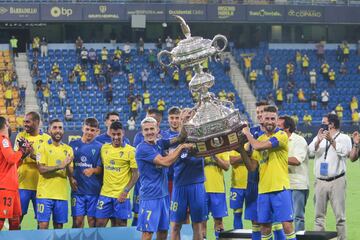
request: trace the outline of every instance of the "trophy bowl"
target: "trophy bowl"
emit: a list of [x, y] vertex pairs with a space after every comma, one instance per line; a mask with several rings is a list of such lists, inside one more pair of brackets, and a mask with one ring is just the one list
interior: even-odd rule
[[[221, 35], [217, 35], [211, 40], [200, 37], [192, 37], [189, 27], [181, 16], [175, 16], [179, 21], [183, 32], [186, 38], [180, 41], [177, 46], [170, 51], [164, 50], [158, 53], [158, 60], [161, 65], [168, 66], [181, 65], [185, 67], [192, 67], [195, 73], [189, 84], [190, 92], [199, 94], [199, 100], [192, 109], [195, 112], [189, 121], [184, 124], [185, 131], [187, 134], [186, 142], [194, 143], [195, 148], [194, 154], [198, 157], [208, 156], [227, 151], [233, 150], [238, 148], [240, 141], [241, 131], [246, 125], [241, 119], [239, 110], [234, 108], [233, 102], [218, 99], [213, 93], [209, 92], [209, 88], [213, 86], [215, 82], [214, 78], [211, 74], [203, 72], [201, 64], [215, 54], [221, 53], [227, 46], [227, 40], [225, 36]], [[171, 59], [169, 64], [162, 62], [165, 57]], [[219, 42], [223, 42], [223, 48], [219, 47]]]

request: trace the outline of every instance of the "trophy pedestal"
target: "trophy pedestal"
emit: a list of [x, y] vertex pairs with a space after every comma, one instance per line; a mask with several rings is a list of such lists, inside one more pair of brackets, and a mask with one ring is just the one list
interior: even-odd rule
[[239, 125], [239, 127], [233, 131], [222, 135], [220, 135], [206, 139], [202, 141], [198, 141], [194, 143], [196, 147], [194, 154], [197, 157], [203, 157], [213, 155], [220, 153], [237, 149], [239, 147], [240, 137], [241, 132], [242, 128], [246, 126], [247, 125]]

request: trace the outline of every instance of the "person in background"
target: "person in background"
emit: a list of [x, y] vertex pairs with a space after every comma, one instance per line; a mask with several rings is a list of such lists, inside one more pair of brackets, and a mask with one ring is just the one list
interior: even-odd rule
[[48, 43], [45, 37], [42, 37], [40, 44], [41, 56], [42, 57], [47, 57], [48, 55]]
[[78, 36], [75, 42], [76, 53], [80, 60], [80, 54], [83, 47], [83, 41], [80, 36]]
[[10, 40], [10, 46], [13, 53], [13, 57], [16, 58], [14, 57], [18, 57], [18, 39], [14, 36], [12, 36]]
[[127, 122], [128, 128], [128, 130], [133, 131], [131, 130], [135, 130], [135, 127], [136, 123], [134, 118], [132, 117], [131, 116]]
[[[312, 122], [312, 117], [306, 110], [305, 113], [303, 117], [303, 121], [304, 125], [309, 126], [311, 126]], [[294, 123], [295, 125], [295, 122]]]
[[325, 231], [325, 219], [327, 211], [327, 204], [330, 201], [336, 220], [336, 227], [339, 240], [343, 240], [347, 239], [346, 228], [345, 206], [346, 186], [346, 180], [345, 176], [346, 170], [346, 161], [351, 151], [352, 146], [350, 137], [340, 132], [340, 121], [336, 114], [330, 114], [323, 116], [322, 123], [317, 135], [313, 140], [309, 146], [309, 153], [315, 156], [314, 160], [315, 178], [315, 224], [314, 231]]
[[359, 112], [357, 110], [353, 110], [352, 113], [352, 123], [354, 126], [358, 126], [359, 124]]
[[70, 106], [69, 105], [66, 107], [65, 114], [65, 120], [68, 121], [72, 121], [73, 119], [73, 114]]
[[295, 231], [301, 231], [305, 230], [305, 208], [307, 200], [309, 193], [309, 186], [308, 163], [309, 162], [308, 155], [308, 146], [306, 140], [301, 136], [295, 133], [296, 127], [295, 123], [291, 117], [287, 116], [280, 116], [277, 124], [279, 128], [284, 129], [284, 131], [287, 135], [289, 139], [289, 148], [288, 161], [289, 167], [288, 167], [290, 182], [290, 187], [292, 196], [292, 200], [294, 213], [294, 219]]
[[[204, 169], [206, 181], [204, 182], [206, 192], [208, 209], [211, 213], [214, 220], [214, 226], [215, 238], [218, 239], [221, 231], [224, 231], [223, 217], [228, 216], [228, 213], [226, 203], [225, 184], [223, 171], [228, 171], [230, 167], [229, 158], [230, 157], [229, 152], [225, 152], [219, 154], [213, 155], [205, 158], [205, 165]], [[203, 221], [203, 234], [204, 238], [206, 237], [207, 221]]]
[[[120, 121], [120, 117], [119, 113], [115, 111], [110, 111], [112, 112], [108, 112], [105, 117], [105, 126], [107, 130], [103, 133], [97, 136], [95, 140], [103, 144], [107, 143], [111, 143], [112, 139], [111, 140], [110, 130], [110, 126], [113, 122]], [[129, 144], [130, 146], [130, 142], [128, 138], [127, 137], [123, 137], [124, 144]]]

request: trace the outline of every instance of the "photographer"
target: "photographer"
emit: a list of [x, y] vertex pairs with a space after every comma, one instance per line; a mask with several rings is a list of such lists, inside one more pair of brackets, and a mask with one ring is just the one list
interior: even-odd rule
[[351, 150], [351, 141], [350, 137], [339, 132], [340, 122], [336, 114], [329, 114], [323, 117], [321, 127], [317, 135], [309, 146], [309, 150], [311, 154], [315, 154], [315, 198], [315, 231], [325, 231], [325, 220], [328, 200], [330, 201], [336, 220], [336, 226], [338, 234], [338, 239], [342, 240], [346, 238], [345, 207], [346, 183], [345, 173], [346, 171], [346, 160]]

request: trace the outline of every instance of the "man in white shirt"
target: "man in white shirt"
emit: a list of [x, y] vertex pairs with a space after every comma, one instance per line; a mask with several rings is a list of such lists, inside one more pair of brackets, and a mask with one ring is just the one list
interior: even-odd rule
[[86, 48], [84, 46], [81, 51], [81, 57], [82, 67], [86, 69], [87, 67], [88, 56], [88, 52]]
[[148, 73], [147, 69], [144, 69], [141, 73], [142, 85], [142, 87], [145, 91], [147, 88], [147, 83], [149, 75], [149, 71]]
[[301, 136], [295, 133], [296, 125], [293, 119], [289, 116], [280, 116], [278, 122], [278, 127], [284, 130], [284, 131], [288, 136], [289, 141], [288, 148], [289, 146], [288, 159], [288, 167], [290, 182], [290, 187], [292, 194], [292, 200], [293, 204], [294, 216], [295, 232], [305, 230], [305, 208], [309, 192], [308, 157], [308, 145], [305, 139]]
[[328, 107], [329, 98], [329, 94], [325, 89], [321, 94], [321, 100], [323, 109], [327, 109]]
[[124, 55], [125, 59], [129, 59], [130, 58], [131, 48], [129, 41], [128, 43], [127, 41], [124, 45]]
[[311, 69], [313, 70], [309, 72], [310, 80], [311, 88], [314, 89], [316, 88], [316, 82], [317, 74], [315, 70], [316, 69]]
[[173, 47], [173, 40], [169, 37], [171, 36], [167, 36], [167, 38], [165, 40], [166, 49], [169, 50], [171, 50]]
[[61, 88], [61, 89], [58, 94], [61, 107], [62, 105], [63, 107], [66, 97], [66, 92], [64, 88]]
[[345, 134], [340, 133], [339, 129], [340, 125], [340, 122], [336, 114], [328, 114], [322, 118], [322, 126], [317, 135], [309, 146], [310, 153], [315, 155], [315, 163], [314, 167], [316, 180], [315, 181], [315, 226], [314, 230], [319, 231], [325, 231], [325, 220], [328, 200], [330, 201], [336, 220], [336, 227], [339, 240], [346, 240], [345, 206], [346, 184], [345, 171], [346, 173], [346, 162], [352, 147], [351, 141], [350, 137]]

